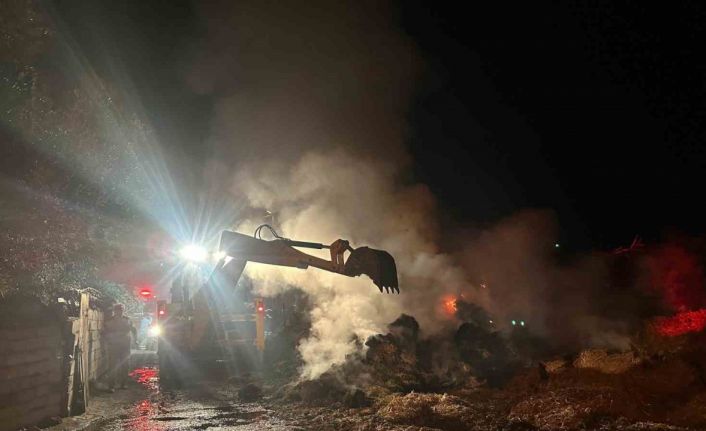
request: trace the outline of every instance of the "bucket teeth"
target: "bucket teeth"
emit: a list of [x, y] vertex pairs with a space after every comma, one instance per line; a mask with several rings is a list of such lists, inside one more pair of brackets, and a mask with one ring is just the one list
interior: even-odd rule
[[366, 247], [360, 247], [352, 251], [345, 264], [344, 274], [350, 276], [358, 276], [364, 274], [371, 278], [382, 294], [384, 288], [386, 293], [399, 293], [396, 265], [393, 257], [387, 251], [373, 249]]

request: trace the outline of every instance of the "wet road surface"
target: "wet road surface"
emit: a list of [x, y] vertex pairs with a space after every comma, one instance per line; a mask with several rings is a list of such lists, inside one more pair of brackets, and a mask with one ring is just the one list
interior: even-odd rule
[[271, 384], [263, 388], [267, 395], [256, 402], [249, 403], [240, 401], [237, 391], [248, 382], [220, 380], [204, 382], [186, 389], [166, 389], [160, 386], [159, 373], [154, 352], [134, 351], [131, 360], [134, 368], [127, 388], [110, 393], [96, 388], [92, 393], [87, 412], [82, 415], [63, 419], [63, 423], [50, 428], [46, 431], [107, 430], [157, 431], [186, 430], [282, 430], [302, 431], [306, 430], [329, 431], [353, 430], [406, 431], [419, 429], [405, 425], [391, 424], [381, 420], [371, 408], [349, 409], [339, 405], [309, 406], [299, 402], [285, 403], [274, 394], [281, 387]]
[[139, 402], [126, 413], [98, 428], [104, 430], [211, 430], [224, 429], [251, 430], [269, 429], [276, 430], [294, 429], [271, 416], [271, 412], [257, 405], [219, 404], [208, 400], [195, 400], [187, 394], [176, 394], [172, 396], [167, 395], [159, 397], [160, 399], [146, 399]]
[[131, 371], [131, 377], [139, 387], [134, 384], [130, 391], [140, 397], [128, 403], [126, 408], [114, 412], [113, 416], [100, 424], [96, 429], [109, 431], [114, 430], [154, 431], [171, 430], [302, 430], [303, 428], [289, 424], [285, 420], [278, 418], [274, 411], [259, 403], [240, 403], [235, 391], [227, 385], [213, 382], [187, 389], [171, 390], [161, 390], [159, 383], [158, 369], [151, 367], [142, 367]]

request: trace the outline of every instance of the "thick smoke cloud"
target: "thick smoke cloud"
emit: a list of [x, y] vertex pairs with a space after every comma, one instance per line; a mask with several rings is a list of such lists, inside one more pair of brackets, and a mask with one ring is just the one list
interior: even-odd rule
[[466, 271], [483, 285], [487, 298], [485, 305], [498, 322], [525, 321], [533, 333], [546, 337], [554, 346], [578, 348], [588, 346], [617, 347], [624, 348], [629, 346], [629, 335], [640, 322], [630, 304], [639, 304], [639, 293], [632, 284], [616, 286], [610, 276], [611, 255], [606, 253], [594, 253], [571, 257], [570, 261], [562, 262], [554, 245], [558, 234], [558, 222], [552, 212], [547, 210], [525, 210], [499, 221], [468, 241], [468, 246], [459, 252]]
[[[444, 298], [462, 297], [487, 309], [500, 329], [514, 318], [526, 320], [533, 332], [552, 337], [556, 343], [625, 346], [628, 321], [605, 312], [603, 303], [594, 299], [607, 287], [606, 259], [590, 255], [564, 265], [555, 264], [554, 249], [557, 225], [550, 211], [526, 211], [462, 239], [464, 246], [452, 255], [445, 252], [437, 216], [435, 199], [425, 186], [405, 180], [410, 160], [404, 146], [407, 132], [405, 117], [422, 65], [413, 45], [397, 26], [393, 10], [384, 2], [299, 2], [290, 4], [257, 1], [208, 3], [201, 11], [205, 25], [204, 39], [192, 46], [185, 77], [195, 91], [215, 96], [217, 103], [212, 125], [211, 146], [216, 152], [209, 169], [233, 173], [228, 182], [233, 199], [248, 207], [272, 211], [276, 225], [284, 236], [308, 241], [331, 242], [339, 238], [349, 239], [354, 247], [365, 245], [390, 251], [397, 259], [402, 295], [381, 295], [367, 277], [351, 279], [317, 270], [305, 271], [250, 264], [248, 272], [263, 295], [274, 295], [293, 285], [308, 293], [313, 303], [311, 336], [299, 346], [305, 362], [302, 377], [314, 379], [358, 349], [365, 338], [381, 331], [402, 312], [415, 316], [425, 334], [431, 334], [457, 324], [444, 308]], [[243, 220], [236, 228], [249, 233], [263, 220]]]
[[206, 3], [201, 10], [206, 30], [203, 40], [193, 46], [186, 78], [196, 92], [216, 95], [219, 101], [213, 122], [213, 143], [223, 154], [240, 162], [272, 158], [293, 163], [307, 150], [343, 147], [347, 149], [393, 159], [390, 169], [406, 157], [402, 145], [406, 126], [402, 118], [411, 98], [415, 79], [420, 73], [420, 63], [413, 44], [396, 29], [391, 6], [385, 2], [329, 2], [222, 1]]
[[[263, 294], [270, 295], [289, 285], [298, 286], [311, 296], [315, 305], [312, 315], [312, 336], [299, 347], [307, 366], [304, 371], [304, 377], [316, 377], [334, 364], [340, 363], [358, 347], [353, 335], [362, 340], [381, 331], [402, 312], [413, 313], [426, 331], [433, 331], [451, 322], [437, 306], [441, 292], [454, 294], [469, 286], [461, 270], [452, 263], [450, 257], [438, 253], [435, 243], [434, 202], [429, 192], [422, 186], [401, 187], [395, 184], [395, 178], [376, 161], [352, 156], [343, 150], [332, 153], [308, 153], [292, 166], [275, 163], [268, 166], [249, 164], [241, 169], [235, 181], [240, 195], [244, 195], [253, 206], [277, 209], [277, 223], [286, 234], [294, 238], [331, 242], [340, 237], [348, 239], [355, 245], [364, 245], [389, 250], [397, 260], [403, 295], [381, 295], [367, 277], [352, 279], [315, 270], [305, 271], [272, 268], [268, 266], [252, 266], [249, 273], [259, 284]], [[244, 224], [239, 229], [246, 232], [254, 229], [254, 225]], [[337, 175], [326, 175], [334, 169]]]

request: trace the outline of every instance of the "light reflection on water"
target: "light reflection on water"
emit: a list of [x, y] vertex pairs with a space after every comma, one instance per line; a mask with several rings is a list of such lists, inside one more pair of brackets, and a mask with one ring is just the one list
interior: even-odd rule
[[270, 416], [268, 410], [257, 404], [242, 404], [235, 402], [233, 398], [216, 396], [216, 391], [190, 390], [176, 391], [160, 391], [158, 369], [153, 367], [141, 367], [132, 371], [129, 376], [148, 390], [146, 397], [134, 403], [123, 415], [103, 425], [100, 429], [104, 431], [126, 430], [131, 431], [157, 431], [203, 429], [224, 429], [255, 430], [261, 429], [280, 430], [290, 429], [284, 423]]

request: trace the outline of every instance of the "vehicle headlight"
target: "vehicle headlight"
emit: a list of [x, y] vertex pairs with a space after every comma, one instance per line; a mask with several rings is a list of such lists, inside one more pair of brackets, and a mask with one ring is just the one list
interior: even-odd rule
[[157, 325], [155, 325], [149, 328], [149, 335], [153, 337], [157, 337], [157, 336], [161, 335], [162, 331], [161, 327]]
[[207, 260], [209, 253], [204, 247], [193, 244], [183, 246], [179, 251], [180, 256], [185, 260], [191, 262], [203, 262]]

